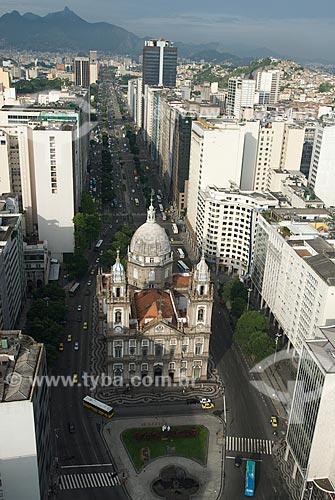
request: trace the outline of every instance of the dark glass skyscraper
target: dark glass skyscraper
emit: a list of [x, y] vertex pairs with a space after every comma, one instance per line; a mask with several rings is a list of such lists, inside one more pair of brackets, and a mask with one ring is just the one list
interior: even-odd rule
[[142, 83], [143, 87], [147, 84], [152, 86], [175, 87], [176, 83], [177, 52], [177, 48], [173, 47], [173, 43], [169, 41], [160, 39], [162, 40], [153, 40], [145, 41], [145, 45], [143, 49], [143, 79]]

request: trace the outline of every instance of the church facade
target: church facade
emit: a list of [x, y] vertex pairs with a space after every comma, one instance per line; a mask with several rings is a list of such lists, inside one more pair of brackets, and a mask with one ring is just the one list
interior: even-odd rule
[[97, 278], [97, 294], [100, 318], [104, 320], [106, 335], [108, 375], [118, 380], [122, 379], [124, 384], [147, 380], [155, 381], [160, 384], [162, 380], [176, 383], [207, 379], [207, 366], [208, 362], [213, 300], [213, 287], [210, 281], [210, 273], [203, 254], [200, 261], [190, 273], [172, 274], [173, 254], [166, 231], [155, 221], [155, 211], [152, 205], [148, 209], [146, 222], [135, 231], [129, 247], [127, 273], [121, 263], [118, 255], [110, 273], [99, 272]]

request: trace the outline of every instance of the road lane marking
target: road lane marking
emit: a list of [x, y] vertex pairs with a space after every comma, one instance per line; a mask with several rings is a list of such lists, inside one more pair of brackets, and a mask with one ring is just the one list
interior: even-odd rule
[[120, 480], [117, 475], [109, 472], [97, 473], [87, 473], [69, 474], [65, 474], [60, 476], [60, 490], [81, 489], [95, 488], [116, 486], [121, 484]]
[[229, 451], [241, 452], [254, 453], [259, 453], [271, 455], [272, 451], [273, 441], [267, 439], [249, 438], [238, 437], [226, 436], [226, 450]]

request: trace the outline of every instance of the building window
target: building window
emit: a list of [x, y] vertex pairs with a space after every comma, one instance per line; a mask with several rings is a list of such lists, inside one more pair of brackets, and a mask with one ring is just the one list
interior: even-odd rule
[[204, 295], [204, 287], [205, 289], [204, 285], [201, 285], [200, 288], [200, 295]]
[[120, 297], [120, 289], [118, 286], [116, 289], [116, 297]]
[[113, 345], [114, 349], [114, 358], [122, 358], [123, 356], [123, 342], [121, 341], [114, 341]]
[[174, 362], [170, 362], [169, 365], [169, 370], [175, 370], [175, 363]]
[[155, 357], [161, 358], [163, 355], [163, 345], [160, 343], [155, 343], [155, 347], [154, 345], [155, 351]]
[[130, 339], [129, 342], [129, 354], [131, 355], [135, 355], [136, 353], [136, 340], [134, 339]]
[[177, 345], [177, 339], [175, 338], [171, 338], [170, 341], [170, 345]]
[[155, 271], [153, 270], [152, 269], [149, 273], [149, 281], [155, 281]]
[[204, 321], [204, 308], [199, 308], [198, 311], [197, 320], [200, 321]]
[[202, 355], [203, 351], [203, 344], [201, 343], [196, 343], [195, 348], [195, 355]]
[[129, 372], [135, 372], [135, 363], [129, 363]]
[[121, 311], [116, 311], [115, 314], [115, 323], [121, 323], [122, 319], [122, 315]]
[[143, 372], [147, 372], [148, 370], [148, 364], [146, 363], [142, 363], [141, 366], [141, 371]]

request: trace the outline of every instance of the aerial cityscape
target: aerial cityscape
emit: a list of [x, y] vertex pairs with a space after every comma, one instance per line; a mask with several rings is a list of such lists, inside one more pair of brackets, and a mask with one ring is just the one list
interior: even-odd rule
[[224, 6], [216, 0], [207, 5], [195, 0], [192, 12], [174, 0], [157, 8], [155, 2], [113, 4], [98, 0], [97, 5], [69, 1], [68, 7], [25, 0], [12, 7], [7, 1], [0, 8], [0, 500], [241, 500], [247, 496], [262, 500], [335, 500], [335, 59], [333, 54], [335, 5], [320, 0], [318, 17], [310, 0], [271, 6], [263, 0]]

